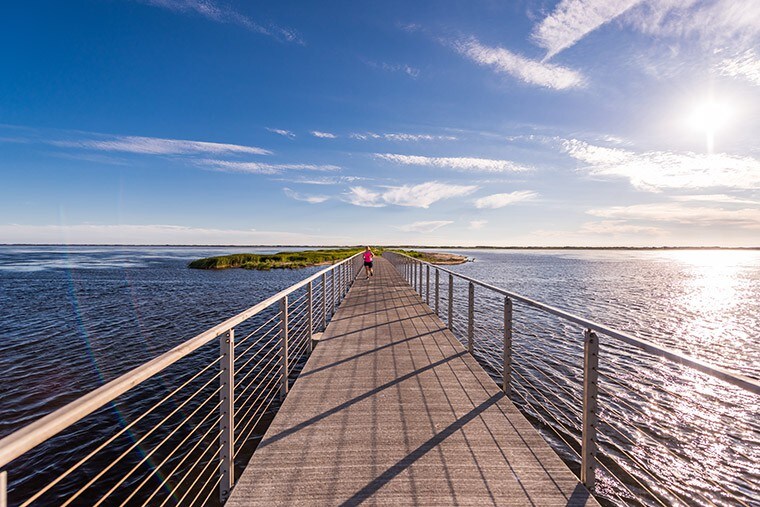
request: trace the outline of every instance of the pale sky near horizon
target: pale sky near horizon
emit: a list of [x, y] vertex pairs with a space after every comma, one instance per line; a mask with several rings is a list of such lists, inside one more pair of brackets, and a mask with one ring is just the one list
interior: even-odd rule
[[756, 0], [617, 0], [248, 2], [227, 0], [75, 0], [64, 2], [18, 2], [4, 6], [0, 35], [0, 243], [245, 244], [391, 244], [529, 246], [760, 246], [760, 3]]

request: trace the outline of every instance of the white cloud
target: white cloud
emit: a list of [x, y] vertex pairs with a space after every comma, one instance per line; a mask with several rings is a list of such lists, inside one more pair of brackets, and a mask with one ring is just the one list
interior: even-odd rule
[[721, 187], [745, 189], [753, 189], [760, 188], [760, 160], [750, 157], [737, 156], [726, 154], [713, 154], [681, 153], [654, 151], [639, 153], [623, 149], [595, 146], [579, 140], [567, 140], [562, 143], [564, 151], [577, 160], [587, 164], [585, 168], [591, 175], [600, 176], [625, 177], [637, 188], [650, 191], [659, 191], [666, 188], [702, 188]]
[[381, 194], [360, 186], [350, 187], [348, 192], [344, 194], [345, 201], [351, 204], [363, 207], [384, 207], [385, 205], [382, 201]]
[[431, 157], [407, 155], [395, 154], [384, 154], [376, 153], [375, 157], [379, 159], [405, 165], [414, 165], [445, 168], [449, 168], [464, 171], [503, 172], [518, 172], [531, 170], [532, 168], [506, 160], [489, 159], [466, 157]]
[[429, 233], [434, 231], [440, 228], [453, 223], [453, 221], [418, 221], [406, 225], [396, 226], [396, 228], [404, 232]]
[[683, 38], [693, 36], [698, 37], [710, 47], [745, 47], [757, 42], [757, 38], [760, 33], [760, 4], [755, 0], [715, 0], [708, 2], [702, 2], [695, 0], [648, 0], [625, 16], [626, 21], [646, 34]]
[[245, 154], [268, 155], [273, 152], [262, 148], [232, 144], [210, 142], [131, 136], [102, 136], [104, 139], [85, 139], [70, 141], [50, 141], [50, 144], [61, 147], [90, 149], [101, 151], [111, 151], [141, 154], [164, 155], [211, 154], [219, 155], [236, 154]]
[[119, 244], [141, 244], [160, 245], [173, 244], [196, 245], [256, 245], [269, 244], [290, 245], [319, 244], [350, 244], [352, 238], [338, 235], [330, 236], [305, 234], [281, 231], [273, 231], [250, 229], [218, 229], [156, 224], [142, 225], [117, 224], [101, 225], [86, 224], [66, 225], [28, 225], [10, 224], [0, 226], [0, 243]]
[[515, 191], [510, 193], [499, 193], [476, 199], [475, 204], [476, 208], [492, 208], [490, 209], [501, 208], [519, 202], [533, 200], [539, 195], [532, 191]]
[[337, 138], [338, 136], [332, 133], [319, 131], [310, 131], [313, 136], [318, 138], [333, 139]]
[[547, 50], [546, 60], [565, 49], [573, 45], [588, 34], [617, 17], [643, 0], [562, 0], [555, 8], [553, 12], [534, 28], [532, 35], [533, 40], [540, 46]]
[[207, 159], [197, 161], [196, 164], [200, 166], [207, 167], [220, 171], [255, 174], [277, 174], [287, 170], [328, 172], [340, 170], [340, 167], [332, 165], [300, 164], [275, 164], [252, 162], [242, 162], [222, 160], [214, 160]]
[[388, 203], [403, 206], [427, 208], [432, 204], [440, 200], [469, 194], [476, 190], [477, 186], [445, 184], [433, 181], [415, 185], [405, 185], [398, 187], [389, 187], [382, 195], [383, 200]]
[[286, 137], [291, 138], [291, 139], [296, 137], [294, 133], [288, 130], [283, 129], [269, 128], [267, 126], [266, 130], [273, 133]]
[[490, 66], [499, 72], [508, 74], [526, 83], [559, 90], [584, 86], [585, 80], [582, 74], [574, 70], [549, 63], [534, 61], [512, 52], [504, 48], [483, 46], [476, 39], [473, 38], [457, 42], [453, 46], [462, 55], [483, 66]]
[[139, 0], [146, 4], [185, 14], [190, 13], [199, 15], [214, 22], [239, 25], [251, 31], [271, 36], [277, 39], [301, 44], [303, 43], [298, 33], [292, 29], [280, 27], [272, 24], [267, 28], [255, 22], [249, 17], [228, 7], [220, 5], [212, 0]]
[[474, 220], [469, 222], [469, 228], [474, 230], [478, 230], [483, 228], [488, 222], [485, 220]]
[[760, 229], [760, 208], [728, 209], [720, 207], [692, 206], [677, 202], [669, 202], [667, 203], [641, 204], [628, 206], [618, 206], [588, 210], [586, 213], [603, 218], [617, 220], [631, 220], [669, 222], [701, 226], [712, 226], [735, 227], [751, 229]]
[[291, 189], [286, 187], [283, 190], [286, 195], [291, 198], [295, 200], [306, 202], [312, 204], [317, 204], [322, 203], [330, 199], [330, 196], [318, 195], [309, 195], [303, 194], [296, 192]]
[[437, 140], [452, 141], [459, 139], [455, 136], [445, 135], [417, 134], [401, 133], [381, 133], [367, 132], [365, 133], [353, 133], [349, 134], [350, 138], [359, 140], [378, 139], [382, 139], [390, 141], [410, 141], [414, 142], [423, 141], [433, 141]]
[[453, 185], [432, 181], [415, 185], [389, 186], [377, 191], [372, 190], [359, 186], [351, 187], [348, 193], [344, 194], [345, 201], [358, 206], [371, 207], [382, 207], [388, 204], [400, 206], [427, 208], [437, 201], [449, 198], [467, 195], [477, 190], [478, 186], [460, 185]]
[[596, 222], [587, 222], [582, 225], [578, 232], [583, 235], [587, 234], [610, 235], [640, 234], [653, 235], [664, 235], [665, 231], [657, 227], [637, 225], [628, 223], [623, 220], [604, 220]]
[[720, 203], [743, 204], [749, 204], [760, 205], [760, 201], [749, 199], [741, 198], [724, 194], [701, 194], [699, 195], [691, 195], [673, 196], [672, 199], [677, 201], [688, 202], [709, 202]]
[[717, 66], [717, 70], [721, 75], [738, 78], [744, 78], [752, 84], [756, 86], [760, 86], [760, 60], [752, 48], [734, 57], [722, 60]]

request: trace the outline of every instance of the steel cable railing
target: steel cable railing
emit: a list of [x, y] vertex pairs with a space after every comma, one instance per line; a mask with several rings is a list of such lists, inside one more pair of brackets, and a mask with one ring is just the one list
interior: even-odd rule
[[607, 505], [752, 505], [760, 489], [760, 417], [760, 381], [736, 374], [536, 301], [400, 253], [387, 251], [385, 256], [493, 378], [599, 500]]
[[[262, 434], [312, 350], [312, 334], [325, 329], [362, 266], [359, 254], [326, 268], [76, 400], [58, 410], [0, 440], [0, 506], [86, 503], [92, 505], [221, 505], [234, 485], [236, 467], [240, 470], [255, 449]], [[36, 467], [34, 475], [14, 476], [14, 469], [26, 469], [52, 451], [59, 460], [51, 466]], [[73, 449], [67, 449], [67, 441], [76, 435], [84, 443]]]

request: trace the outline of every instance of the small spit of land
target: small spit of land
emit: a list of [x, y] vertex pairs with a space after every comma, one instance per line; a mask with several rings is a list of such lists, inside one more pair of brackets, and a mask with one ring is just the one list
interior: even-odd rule
[[[187, 267], [195, 269], [222, 269], [237, 268], [261, 270], [280, 269], [295, 269], [313, 266], [326, 265], [341, 261], [364, 250], [362, 248], [341, 248], [337, 249], [328, 249], [281, 252], [273, 254], [255, 254], [245, 253], [205, 258], [193, 261]], [[467, 261], [466, 257], [460, 255], [434, 252], [424, 252], [412, 250], [392, 250], [430, 263], [445, 265], [461, 264]], [[381, 248], [373, 248], [373, 254], [380, 255], [386, 250]]]

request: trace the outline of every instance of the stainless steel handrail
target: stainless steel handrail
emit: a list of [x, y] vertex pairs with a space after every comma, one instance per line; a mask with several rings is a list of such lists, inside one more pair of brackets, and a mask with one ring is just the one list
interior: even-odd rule
[[[198, 349], [233, 330], [236, 326], [275, 304], [286, 300], [287, 296], [332, 272], [341, 271], [343, 278], [340, 283], [346, 291], [350, 282], [348, 274], [355, 276], [358, 272], [358, 260], [362, 254], [358, 253], [348, 258], [334, 264], [287, 288], [215, 326], [201, 333], [148, 362], [126, 373], [32, 423], [14, 432], [0, 440], [0, 469], [9, 463], [115, 399]], [[4, 502], [6, 471], [1, 471], [0, 476], [0, 503]], [[341, 301], [344, 292], [337, 297]]]
[[702, 372], [756, 394], [760, 394], [760, 380], [739, 374], [671, 349], [657, 345], [651, 342], [614, 329], [524, 296], [520, 295], [444, 268], [397, 252], [386, 252], [395, 255], [399, 255], [413, 261], [453, 275], [459, 278], [490, 290], [502, 295], [557, 316], [592, 330], [617, 339], [646, 351], [653, 355], [669, 359], [679, 364], [689, 366]]

